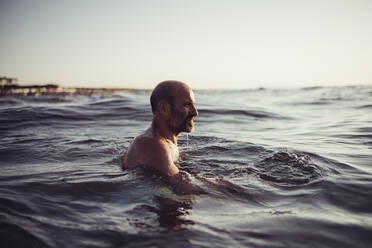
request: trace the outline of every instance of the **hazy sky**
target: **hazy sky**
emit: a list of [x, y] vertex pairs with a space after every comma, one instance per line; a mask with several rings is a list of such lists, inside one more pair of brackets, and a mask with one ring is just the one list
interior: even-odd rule
[[17, 77], [20, 84], [55, 82], [64, 86], [119, 87], [151, 88], [157, 83], [166, 79], [176, 79], [188, 82], [193, 88], [242, 88], [329, 85], [372, 84], [372, 0], [251, 0], [143, 0], [123, 1], [63, 0], [0, 0], [0, 76]]

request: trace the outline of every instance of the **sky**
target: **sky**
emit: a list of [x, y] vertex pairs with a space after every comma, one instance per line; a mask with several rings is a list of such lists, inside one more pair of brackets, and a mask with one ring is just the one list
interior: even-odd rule
[[109, 87], [152, 88], [159, 82], [170, 79], [181, 80], [198, 89], [213, 88], [221, 89], [229, 88], [333, 86], [372, 84], [372, 0], [366, 0], [214, 0], [124, 0], [120, 1], [70, 0], [0, 0], [0, 76], [16, 77], [20, 84], [53, 83], [68, 87]]

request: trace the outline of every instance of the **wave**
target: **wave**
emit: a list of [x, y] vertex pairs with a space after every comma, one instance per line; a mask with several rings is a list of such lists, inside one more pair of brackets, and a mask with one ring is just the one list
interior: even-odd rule
[[[312, 159], [313, 154], [304, 152], [274, 151], [252, 143], [230, 140], [221, 138], [201, 136], [193, 136], [193, 147], [188, 149], [187, 153], [189, 161], [183, 163], [186, 170], [191, 173], [201, 173], [205, 176], [215, 176], [219, 175], [229, 178], [233, 178], [249, 176], [256, 176], [277, 186], [284, 187], [291, 187], [295, 185], [306, 185], [321, 180], [329, 169], [320, 165]], [[318, 161], [320, 161], [318, 156], [313, 157]]]
[[245, 110], [237, 109], [233, 110], [229, 109], [211, 109], [199, 108], [198, 111], [200, 116], [211, 117], [219, 116], [217, 117], [232, 116], [237, 117], [242, 116], [250, 118], [261, 119], [274, 119], [285, 120], [292, 119], [289, 117], [281, 116], [281, 115], [264, 111], [252, 110]]
[[0, 129], [5, 130], [16, 129], [22, 127], [29, 127], [34, 124], [61, 126], [66, 125], [70, 126], [79, 123], [83, 123], [94, 122], [102, 120], [131, 120], [146, 121], [151, 120], [152, 115], [151, 111], [132, 106], [125, 106], [125, 104], [115, 104], [110, 101], [113, 105], [98, 109], [96, 104], [94, 108], [91, 106], [73, 106], [65, 107], [25, 106], [15, 108], [0, 110]]
[[312, 91], [317, 90], [325, 88], [321, 86], [311, 86], [309, 87], [304, 87], [300, 88], [300, 90], [307, 91]]
[[284, 186], [284, 187], [296, 185], [305, 185], [311, 182], [319, 180], [323, 175], [322, 168], [312, 162], [311, 157], [305, 154], [286, 152], [288, 151], [280, 151], [258, 163], [255, 167], [259, 172], [259, 176], [260, 178], [274, 183], [278, 186]]
[[84, 115], [72, 109], [62, 108], [52, 108], [37, 106], [31, 107], [21, 107], [14, 109], [9, 109], [1, 111], [0, 121], [1, 121], [0, 129], [15, 129], [19, 128], [23, 126], [30, 126], [32, 123], [41, 124], [50, 120], [61, 121], [91, 121], [95, 119], [93, 117]]
[[354, 108], [358, 109], [372, 109], [372, 104], [364, 104], [366, 105], [361, 105]]

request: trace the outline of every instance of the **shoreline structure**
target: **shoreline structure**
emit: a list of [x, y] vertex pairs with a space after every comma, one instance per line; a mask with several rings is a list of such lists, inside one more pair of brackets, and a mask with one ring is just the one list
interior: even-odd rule
[[18, 80], [15, 78], [0, 77], [0, 97], [15, 96], [32, 96], [53, 95], [60, 96], [83, 95], [88, 95], [86, 96], [101, 94], [110, 94], [121, 91], [137, 91], [139, 90], [128, 88], [95, 88], [73, 87], [62, 87], [56, 84], [52, 83], [40, 85], [18, 85]]

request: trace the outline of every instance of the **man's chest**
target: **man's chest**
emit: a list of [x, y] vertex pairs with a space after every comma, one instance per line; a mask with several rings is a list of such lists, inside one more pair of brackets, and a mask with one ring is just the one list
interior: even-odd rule
[[169, 145], [169, 149], [172, 160], [174, 163], [178, 163], [179, 157], [179, 152], [178, 147], [174, 144], [170, 143]]

